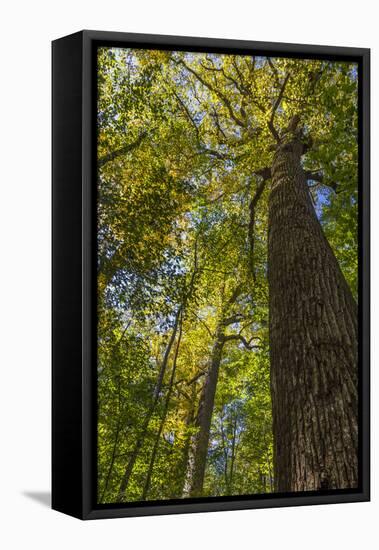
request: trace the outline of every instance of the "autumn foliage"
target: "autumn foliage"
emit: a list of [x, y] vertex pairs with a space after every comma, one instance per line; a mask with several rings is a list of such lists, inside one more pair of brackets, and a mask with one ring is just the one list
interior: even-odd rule
[[[345, 476], [341, 445], [351, 465], [355, 455], [356, 387], [353, 322], [357, 296], [357, 231], [358, 173], [357, 66], [352, 63], [323, 60], [109, 48], [98, 49], [98, 91], [97, 114], [98, 145], [97, 214], [98, 258], [97, 394], [98, 398], [98, 503], [267, 493], [279, 490], [328, 489], [354, 484], [356, 470]], [[316, 406], [300, 434], [298, 417], [288, 409], [286, 447], [308, 441], [303, 454], [311, 453], [315, 471], [292, 474], [278, 481], [281, 461], [279, 403], [290, 403], [298, 415], [309, 413], [309, 394]], [[279, 302], [273, 292], [287, 293], [268, 273], [288, 265], [275, 263], [281, 250], [290, 258], [286, 247], [296, 229], [284, 215], [296, 202], [300, 223], [315, 229], [299, 233], [299, 246], [288, 269], [287, 288], [296, 284], [293, 300]], [[327, 420], [334, 407], [351, 428], [341, 443]], [[292, 155], [298, 146], [298, 168], [281, 175], [275, 168], [280, 154]], [[282, 380], [273, 364], [281, 348], [286, 359], [283, 377], [295, 377], [293, 384], [273, 388], [273, 381]], [[300, 364], [293, 353], [301, 315], [306, 321], [300, 342], [312, 341], [314, 352], [297, 350]], [[293, 185], [290, 205], [273, 203], [275, 185]], [[315, 219], [310, 225], [296, 196], [296, 169], [302, 178], [304, 206]], [[313, 259], [323, 254], [320, 243], [324, 237], [330, 250], [329, 268]], [[298, 383], [309, 384], [301, 402], [287, 399]], [[339, 333], [322, 332], [322, 322], [338, 317]], [[319, 285], [325, 315], [312, 307], [317, 280]], [[269, 235], [281, 235], [272, 245], [276, 258], [268, 255]], [[299, 459], [293, 451], [286, 459], [293, 471]], [[319, 418], [317, 442], [311, 444], [313, 424]], [[333, 301], [333, 288], [345, 288], [343, 297]], [[339, 360], [350, 341], [353, 350]], [[300, 305], [308, 300], [310, 315]], [[309, 372], [302, 382], [296, 373]], [[303, 269], [306, 283], [298, 276]], [[277, 330], [278, 322], [287, 330]]]

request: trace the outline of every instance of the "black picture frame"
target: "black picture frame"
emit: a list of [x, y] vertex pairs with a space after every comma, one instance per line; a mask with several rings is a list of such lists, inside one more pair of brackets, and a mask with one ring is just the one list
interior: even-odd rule
[[[306, 45], [121, 33], [85, 30], [52, 42], [52, 138], [53, 221], [52, 362], [52, 508], [81, 519], [87, 519], [291, 506], [366, 501], [370, 499], [370, 262], [369, 258], [370, 238], [370, 49]], [[360, 391], [360, 484], [359, 489], [301, 493], [193, 499], [111, 505], [96, 505], [95, 494], [96, 454], [96, 338], [96, 183], [96, 48], [100, 45], [226, 53], [255, 53], [293, 57], [357, 61], [359, 68], [359, 199], [359, 307], [360, 337], [359, 341]]]

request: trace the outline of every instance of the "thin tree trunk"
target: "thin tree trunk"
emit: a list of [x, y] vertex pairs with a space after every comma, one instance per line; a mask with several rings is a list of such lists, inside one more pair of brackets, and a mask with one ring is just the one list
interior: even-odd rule
[[[267, 452], [266, 453], [266, 459], [270, 484], [270, 491], [273, 491], [273, 478], [272, 467], [271, 462], [267, 453]], [[266, 417], [264, 417], [263, 434], [264, 448], [265, 446], [266, 451], [268, 450], [267, 440], [266, 435], [267, 434], [266, 427]], [[270, 428], [271, 431], [271, 425], [269, 428]]]
[[127, 489], [134, 466], [145, 439], [150, 421], [157, 405], [162, 387], [170, 353], [175, 340], [178, 328], [179, 320], [182, 309], [180, 306], [177, 311], [171, 336], [166, 349], [158, 375], [157, 381], [154, 389], [152, 402], [138, 436], [133, 450], [125, 469], [121, 482], [119, 492], [119, 500], [123, 500]]
[[183, 497], [196, 497], [202, 495], [211, 423], [220, 366], [224, 345], [227, 340], [236, 339], [237, 335], [229, 336], [224, 335], [226, 327], [236, 322], [241, 318], [235, 313], [228, 317], [227, 316], [242, 291], [242, 284], [238, 284], [222, 310], [221, 316], [218, 322], [215, 334], [215, 338], [211, 355], [210, 364], [205, 379], [200, 398], [199, 406], [195, 424], [197, 431], [191, 439], [187, 469], [183, 492]]
[[113, 445], [111, 460], [109, 464], [108, 470], [105, 481], [103, 490], [100, 497], [99, 502], [102, 503], [107, 492], [112, 473], [115, 461], [116, 456], [116, 452], [118, 444], [119, 432], [120, 434], [121, 423], [120, 418], [118, 418], [116, 432]]
[[197, 432], [191, 439], [186, 479], [184, 487], [183, 495], [191, 497], [201, 496], [203, 488], [210, 429], [220, 365], [224, 343], [224, 324], [220, 323], [216, 332], [216, 337], [213, 347], [209, 369], [206, 376], [200, 399], [199, 408], [195, 424]]
[[182, 327], [183, 319], [181, 315], [180, 326], [178, 336], [172, 368], [168, 389], [165, 401], [165, 405], [157, 435], [156, 436], [147, 474], [145, 482], [141, 499], [143, 501], [147, 499], [150, 488], [152, 475], [156, 458], [158, 452], [161, 435], [165, 424], [171, 397], [176, 371], [177, 361], [179, 350], [182, 334]]
[[269, 288], [271, 384], [273, 413], [274, 457], [274, 472], [276, 491], [298, 491], [358, 487], [357, 370], [357, 307], [331, 248], [323, 232], [312, 205], [300, 160], [303, 152], [303, 145], [295, 139], [289, 143], [279, 145], [275, 154], [272, 169], [272, 188], [269, 201], [268, 268]]
[[[115, 462], [116, 457], [116, 453], [119, 441], [119, 436], [121, 429], [121, 372], [118, 373], [117, 380], [118, 396], [117, 403], [117, 413], [118, 417], [117, 422], [117, 426], [113, 445], [111, 461], [110, 461], [103, 490], [100, 498], [99, 502], [103, 502], [105, 496], [107, 492], [109, 484], [112, 474]], [[129, 322], [124, 329], [120, 337], [114, 346], [114, 350], [119, 346], [123, 339], [130, 324]]]
[[229, 483], [228, 494], [232, 494], [233, 489], [233, 485], [234, 467], [236, 458], [237, 448], [236, 442], [237, 434], [237, 414], [234, 419], [233, 428], [233, 434], [231, 452], [231, 462], [230, 466]]
[[[191, 436], [187, 435], [183, 451], [183, 455], [181, 463], [182, 464], [180, 472], [183, 472], [182, 478], [179, 486], [178, 493], [178, 497], [183, 496], [186, 479], [187, 465], [189, 460], [189, 456], [191, 443]], [[196, 379], [192, 383], [190, 406], [187, 415], [185, 424], [187, 429], [193, 426], [195, 420], [196, 402]]]
[[229, 494], [229, 490], [228, 469], [228, 449], [226, 443], [226, 438], [223, 424], [223, 420], [221, 416], [220, 423], [220, 429], [221, 433], [222, 447], [224, 458], [224, 474], [225, 486], [226, 494]]
[[182, 303], [178, 308], [176, 314], [173, 328], [169, 342], [167, 346], [154, 390], [152, 403], [142, 427], [134, 449], [130, 457], [122, 478], [119, 491], [119, 500], [124, 500], [126, 492], [135, 463], [145, 440], [148, 427], [160, 397], [163, 381], [172, 347], [175, 341], [179, 325], [179, 321], [183, 315], [188, 301], [192, 295], [194, 289], [196, 276], [198, 272], [198, 256], [197, 252], [198, 240], [196, 236], [194, 251], [194, 267], [190, 279], [187, 293], [184, 295]]

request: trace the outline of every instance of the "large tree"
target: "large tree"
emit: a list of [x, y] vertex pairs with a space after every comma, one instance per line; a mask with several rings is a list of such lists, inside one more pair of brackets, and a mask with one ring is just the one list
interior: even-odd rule
[[[209, 135], [222, 134], [221, 140], [238, 167], [244, 167], [234, 151], [242, 149], [242, 159], [252, 164], [254, 173], [265, 178], [251, 197], [249, 233], [251, 257], [254, 251], [254, 227], [255, 207], [266, 179], [270, 180], [268, 207], [268, 260], [271, 378], [273, 417], [275, 483], [278, 491], [288, 491], [355, 487], [358, 483], [357, 370], [357, 308], [352, 293], [317, 217], [308, 182], [328, 185], [335, 192], [347, 192], [356, 178], [354, 167], [342, 180], [333, 181], [329, 178], [334, 167], [337, 176], [342, 157], [351, 160], [356, 150], [354, 108], [356, 101], [356, 78], [352, 67], [318, 62], [246, 58], [242, 61], [232, 57], [218, 58], [210, 55], [203, 59], [191, 61], [182, 57], [177, 61], [200, 86], [209, 93], [203, 103], [209, 102], [213, 109], [210, 114], [216, 124], [208, 130]], [[353, 139], [343, 133], [350, 121]], [[317, 162], [317, 170], [305, 170], [307, 160], [311, 167]], [[329, 158], [325, 153], [325, 143], [330, 142]], [[219, 108], [213, 108], [215, 99]]]
[[354, 64], [312, 60], [102, 48], [99, 55], [98, 223], [99, 451], [99, 502], [209, 495], [343, 488], [357, 486], [357, 229], [357, 70]]
[[271, 380], [273, 416], [275, 481], [278, 491], [291, 491], [356, 487], [358, 482], [357, 363], [357, 307], [337, 260], [324, 234], [312, 204], [301, 159], [305, 146], [297, 132], [292, 130], [285, 138], [279, 139], [272, 164], [272, 183], [269, 201], [269, 235], [268, 258]]

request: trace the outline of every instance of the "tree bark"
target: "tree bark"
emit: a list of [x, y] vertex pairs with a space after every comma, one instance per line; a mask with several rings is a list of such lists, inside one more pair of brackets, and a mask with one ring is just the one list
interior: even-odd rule
[[157, 381], [154, 388], [153, 399], [146, 416], [138, 436], [133, 450], [130, 456], [121, 480], [119, 491], [119, 500], [121, 501], [125, 498], [128, 485], [137, 459], [140, 451], [145, 441], [149, 425], [159, 400], [161, 391], [162, 389], [164, 376], [167, 368], [169, 358], [176, 336], [178, 329], [180, 316], [182, 315], [182, 306], [180, 306], [176, 314], [173, 328], [170, 339], [166, 348], [162, 363], [158, 375]]
[[109, 484], [115, 463], [117, 447], [119, 442], [119, 437], [121, 426], [121, 422], [119, 417], [117, 424], [116, 432], [114, 437], [114, 441], [113, 445], [111, 458], [108, 469], [104, 484], [104, 487], [101, 493], [101, 496], [98, 502], [103, 504], [106, 493], [107, 493]]
[[[125, 500], [127, 489], [134, 467], [136, 461], [144, 443], [149, 425], [161, 395], [161, 391], [163, 386], [163, 382], [167, 367], [172, 348], [173, 347], [180, 324], [180, 341], [182, 328], [181, 321], [188, 301], [192, 295], [194, 288], [196, 276], [198, 271], [197, 239], [196, 237], [194, 249], [194, 267], [190, 279], [187, 293], [183, 297], [183, 301], [177, 310], [175, 317], [174, 325], [168, 345], [167, 345], [154, 390], [152, 403], [149, 409], [144, 422], [140, 431], [134, 448], [127, 464], [121, 480], [119, 492], [119, 501]], [[173, 372], [175, 373], [175, 368]], [[175, 361], [176, 364], [176, 356]]]
[[176, 371], [177, 361], [182, 334], [182, 329], [183, 317], [181, 316], [179, 332], [173, 362], [169, 385], [165, 401], [164, 409], [157, 434], [155, 440], [153, 450], [151, 456], [144, 486], [141, 498], [142, 501], [147, 500], [151, 485], [152, 476], [162, 434], [168, 413], [170, 402]]
[[183, 493], [183, 496], [190, 497], [196, 497], [202, 495], [209, 439], [210, 429], [220, 365], [224, 343], [224, 325], [221, 321], [217, 329], [212, 351], [210, 363], [201, 394], [198, 412], [196, 419], [195, 425], [197, 432], [192, 436], [190, 445], [187, 470]]
[[272, 186], [269, 201], [268, 266], [269, 292], [271, 382], [273, 417], [275, 487], [277, 491], [300, 491], [357, 487], [358, 482], [357, 307], [347, 283], [319, 222], [311, 202], [301, 161], [303, 146], [296, 138], [290, 142], [279, 144], [275, 153], [272, 168]]
[[[184, 493], [187, 473], [187, 466], [189, 461], [189, 457], [191, 446], [191, 435], [187, 433], [183, 452], [183, 456], [181, 461], [180, 474], [181, 472], [180, 479], [178, 485], [177, 495], [179, 499]], [[189, 408], [186, 416], [185, 425], [187, 429], [193, 426], [195, 421], [196, 409], [196, 380], [194, 380], [191, 385], [191, 392], [189, 402]]]

